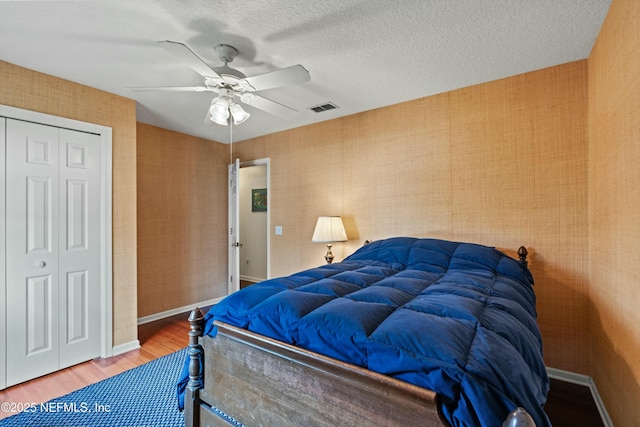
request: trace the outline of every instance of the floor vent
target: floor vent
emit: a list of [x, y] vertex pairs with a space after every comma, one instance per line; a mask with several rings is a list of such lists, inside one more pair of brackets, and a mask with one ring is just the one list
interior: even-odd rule
[[318, 113], [334, 109], [339, 108], [337, 105], [331, 102], [330, 102], [322, 104], [311, 107], [309, 107], [309, 109], [317, 113]]

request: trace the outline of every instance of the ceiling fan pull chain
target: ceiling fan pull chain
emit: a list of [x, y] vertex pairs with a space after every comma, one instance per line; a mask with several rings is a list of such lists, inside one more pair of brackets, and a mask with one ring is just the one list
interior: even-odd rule
[[230, 120], [230, 124], [229, 122], [230, 128], [230, 164], [234, 163], [233, 162], [233, 120]]

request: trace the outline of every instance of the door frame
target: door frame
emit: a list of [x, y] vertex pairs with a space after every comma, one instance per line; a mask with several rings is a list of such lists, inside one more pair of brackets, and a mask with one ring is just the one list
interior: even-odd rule
[[[101, 216], [100, 232], [101, 236], [101, 271], [100, 275], [101, 315], [100, 341], [101, 345], [101, 358], [113, 356], [112, 297], [113, 266], [112, 257], [112, 151], [112, 128], [105, 126], [51, 115], [13, 107], [0, 104], [0, 117], [32, 122], [50, 126], [95, 134], [100, 136], [101, 164], [101, 186], [100, 190]], [[0, 282], [0, 293], [5, 296], [6, 288], [4, 274]], [[2, 222], [0, 227], [5, 235], [6, 218], [2, 217]], [[4, 171], [5, 157], [3, 146], [2, 153], [2, 171]], [[6, 319], [2, 319], [0, 325], [6, 328]], [[4, 263], [4, 241], [2, 252]], [[6, 347], [6, 336], [3, 336], [5, 340]], [[2, 180], [4, 184], [4, 174]]]
[[[271, 194], [270, 184], [271, 180], [270, 175], [270, 158], [261, 158], [261, 159], [239, 162], [239, 168], [257, 166], [266, 166], [267, 207], [266, 236], [266, 270], [267, 279], [271, 278], [270, 247], [271, 234], [270, 215], [272, 206], [270, 194]], [[229, 294], [240, 289], [240, 279], [239, 274], [237, 279], [233, 284], [230, 279], [232, 272], [232, 255], [230, 250], [229, 253], [228, 290]], [[230, 186], [228, 199], [229, 207], [228, 229], [230, 229], [235, 221], [231, 217], [232, 208], [239, 198], [237, 191], [234, 197]], [[237, 234], [241, 233], [239, 224], [235, 224], [237, 230]], [[240, 175], [238, 170], [236, 180], [239, 180]], [[239, 182], [235, 181], [236, 188], [239, 188]], [[239, 262], [238, 257], [236, 257], [236, 262]], [[229, 165], [230, 169], [233, 165]]]
[[[0, 271], [3, 272], [0, 276], [0, 305], [3, 311], [0, 320], [0, 390], [6, 389], [6, 358], [7, 354], [6, 329], [7, 325], [6, 312], [6, 254], [5, 250], [6, 234], [5, 223], [6, 201], [6, 197], [0, 197]], [[0, 188], [5, 190], [6, 186], [5, 164], [6, 166], [6, 121], [0, 114]]]

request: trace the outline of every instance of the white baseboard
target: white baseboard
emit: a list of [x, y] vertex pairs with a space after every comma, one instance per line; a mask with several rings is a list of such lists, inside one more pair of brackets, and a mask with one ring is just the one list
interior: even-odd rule
[[590, 391], [605, 427], [613, 427], [613, 423], [608, 413], [600, 396], [594, 381], [592, 377], [585, 375], [575, 373], [554, 368], [547, 367], [547, 372], [549, 377], [555, 379], [571, 383], [588, 387]]
[[[196, 304], [186, 306], [138, 318], [138, 325], [144, 324], [150, 322], [190, 311], [197, 307], [206, 307], [218, 303], [223, 297], [213, 299]], [[141, 348], [139, 340], [135, 340], [127, 343], [121, 344], [113, 347], [112, 352], [112, 356], [114, 356]]]
[[206, 307], [217, 303], [224, 297], [220, 297], [195, 304], [193, 304], [173, 309], [138, 318], [138, 325], [147, 323], [190, 311], [196, 308]]
[[130, 351], [135, 350], [140, 348], [140, 344], [139, 340], [135, 340], [127, 343], [117, 345], [113, 347], [112, 352], [112, 356], [116, 356]]

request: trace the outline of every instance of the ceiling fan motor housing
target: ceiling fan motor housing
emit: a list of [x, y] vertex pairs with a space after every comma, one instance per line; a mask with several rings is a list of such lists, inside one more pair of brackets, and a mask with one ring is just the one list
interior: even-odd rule
[[238, 54], [238, 50], [233, 47], [229, 45], [223, 44], [218, 44], [214, 49], [218, 56], [220, 60], [226, 63], [231, 63]]

